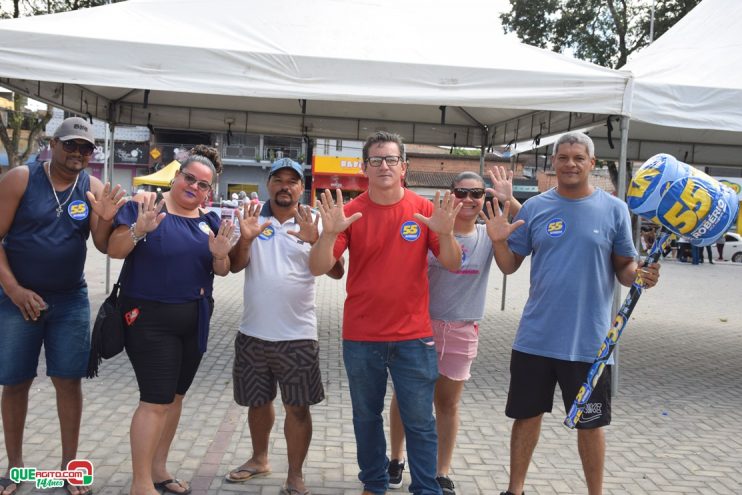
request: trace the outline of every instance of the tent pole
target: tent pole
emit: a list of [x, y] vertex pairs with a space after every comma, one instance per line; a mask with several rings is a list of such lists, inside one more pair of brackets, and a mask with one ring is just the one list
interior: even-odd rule
[[[620, 123], [621, 140], [619, 158], [617, 193], [617, 197], [623, 201], [625, 200], [627, 185], [627, 168], [628, 146], [629, 117], [622, 115]], [[613, 397], [617, 396], [619, 380], [619, 353], [620, 347], [617, 343], [614, 350], [614, 364], [611, 376], [611, 394]], [[614, 280], [614, 287], [612, 311], [611, 315], [615, 315], [621, 304], [621, 297], [622, 287], [618, 282]]]
[[[114, 149], [114, 137], [115, 125], [113, 122], [109, 122], [106, 128], [105, 149], [106, 162], [104, 168], [103, 178], [103, 183], [109, 182], [113, 185], [113, 180], [114, 160], [115, 156]], [[105, 288], [105, 293], [109, 295], [111, 280], [111, 257], [106, 253], [106, 265]]]

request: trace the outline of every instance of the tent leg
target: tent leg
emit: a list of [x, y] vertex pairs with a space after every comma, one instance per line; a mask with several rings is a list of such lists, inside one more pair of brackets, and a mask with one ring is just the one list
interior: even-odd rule
[[[621, 141], [619, 158], [618, 177], [618, 186], [617, 197], [623, 200], [625, 199], [627, 187], [627, 167], [628, 145], [629, 117], [622, 116], [620, 123]], [[617, 344], [614, 350], [614, 364], [611, 376], [611, 394], [613, 397], [617, 396], [619, 381], [619, 374], [620, 370], [619, 359], [620, 346]], [[622, 286], [616, 281], [614, 281], [614, 286], [612, 310], [614, 316], [621, 304], [621, 298]]]
[[[106, 129], [105, 146], [104, 152], [106, 157], [106, 162], [103, 173], [103, 183], [109, 182], [113, 183], [113, 174], [115, 153], [114, 152], [114, 135], [115, 125], [112, 121]], [[111, 260], [107, 253], [106, 255], [106, 265], [105, 288], [105, 293], [109, 295], [111, 282]]]

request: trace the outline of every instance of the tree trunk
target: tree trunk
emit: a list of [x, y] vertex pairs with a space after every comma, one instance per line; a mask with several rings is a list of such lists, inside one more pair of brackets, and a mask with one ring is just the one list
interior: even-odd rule
[[[8, 111], [7, 126], [0, 120], [0, 141], [3, 145], [8, 158], [8, 163], [9, 169], [25, 164], [33, 150], [34, 144], [45, 128], [52, 116], [51, 110], [47, 108], [46, 113], [40, 116], [34, 113], [23, 114], [23, 108], [27, 99], [18, 93], [14, 93], [14, 111]], [[24, 127], [28, 130], [28, 136], [25, 146], [21, 146], [21, 138]]]

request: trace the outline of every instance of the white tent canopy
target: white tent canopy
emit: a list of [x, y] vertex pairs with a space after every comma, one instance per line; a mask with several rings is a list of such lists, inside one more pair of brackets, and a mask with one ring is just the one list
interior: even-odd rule
[[[742, 5], [739, 0], [704, 0], [660, 38], [636, 55], [625, 67], [634, 75], [628, 153], [629, 159], [644, 160], [659, 152], [669, 153], [690, 163], [702, 165], [742, 166], [742, 71]], [[605, 158], [616, 157], [619, 151], [609, 149], [604, 139], [596, 139], [596, 150]], [[605, 136], [605, 129], [598, 129], [592, 136]]]
[[[606, 118], [595, 114], [626, 114], [630, 89], [630, 74], [613, 71], [507, 39], [494, 22], [497, 10], [488, 0], [466, 0], [453, 4], [447, 2], [376, 0], [274, 0], [269, 2], [252, 0], [133, 0], [69, 13], [0, 21], [0, 84], [62, 108], [114, 122], [168, 128], [281, 134], [361, 139], [378, 128], [400, 132], [409, 142], [469, 146], [509, 139], [517, 133], [552, 133]], [[489, 135], [481, 133], [486, 124]]]
[[742, 131], [742, 28], [742, 3], [738, 0], [704, 0], [664, 35], [640, 53], [627, 64], [626, 69], [633, 73], [635, 80], [631, 114], [632, 120], [671, 127], [732, 131]]

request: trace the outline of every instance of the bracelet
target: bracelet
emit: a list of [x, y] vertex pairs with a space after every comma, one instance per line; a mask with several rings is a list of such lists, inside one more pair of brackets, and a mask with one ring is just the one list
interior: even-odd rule
[[146, 238], [147, 234], [147, 233], [138, 236], [135, 232], [136, 225], [136, 221], [130, 225], [129, 231], [131, 238], [135, 246], [140, 241]]
[[229, 256], [226, 256], [221, 258], [213, 257], [213, 261], [221, 261], [228, 260], [229, 258]]

